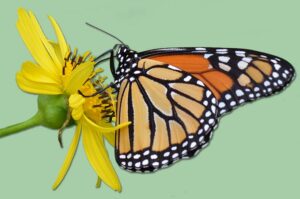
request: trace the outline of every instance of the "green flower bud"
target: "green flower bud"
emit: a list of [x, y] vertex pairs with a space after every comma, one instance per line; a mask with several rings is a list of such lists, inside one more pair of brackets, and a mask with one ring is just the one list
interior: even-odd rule
[[52, 129], [58, 129], [62, 127], [67, 118], [68, 109], [67, 98], [63, 95], [39, 95], [38, 98], [38, 111], [41, 116], [41, 125]]

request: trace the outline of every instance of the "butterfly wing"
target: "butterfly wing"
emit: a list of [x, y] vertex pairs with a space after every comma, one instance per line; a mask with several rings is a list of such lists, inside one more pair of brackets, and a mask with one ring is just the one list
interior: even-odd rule
[[217, 118], [218, 111], [216, 98], [210, 90], [198, 79], [176, 67], [156, 61], [141, 58], [132, 76], [125, 78], [121, 81], [118, 94], [117, 119], [117, 123], [132, 121], [131, 125], [118, 131], [116, 137], [116, 159], [119, 165], [127, 170], [140, 172], [151, 171], [167, 166], [182, 158], [188, 158], [194, 156], [198, 151], [206, 146], [212, 135], [212, 132], [218, 121]]
[[166, 48], [146, 51], [139, 54], [140, 57], [164, 62], [180, 68], [185, 71], [192, 74], [196, 78], [202, 81], [214, 94], [217, 98], [220, 110], [219, 114], [222, 115], [230, 111], [240, 105], [259, 98], [269, 96], [282, 90], [290, 83], [294, 76], [295, 72], [291, 64], [281, 58], [264, 53], [251, 50], [239, 49], [215, 48]]

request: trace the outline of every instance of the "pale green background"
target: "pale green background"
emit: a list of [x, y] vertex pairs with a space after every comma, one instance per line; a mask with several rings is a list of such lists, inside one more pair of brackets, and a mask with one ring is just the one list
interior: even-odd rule
[[[81, 145], [76, 156], [73, 166], [59, 190], [54, 192], [50, 188], [64, 159], [67, 149], [61, 150], [57, 142], [56, 132], [40, 127], [0, 140], [0, 198], [122, 198], [127, 199], [141, 198], [145, 199], [166, 198], [300, 198], [300, 161], [299, 157], [300, 145], [299, 117], [300, 87], [299, 77], [289, 88], [280, 95], [259, 101], [241, 108], [222, 119], [220, 125], [210, 146], [194, 159], [180, 162], [168, 169], [152, 174], [132, 174], [122, 170], [114, 163], [123, 185], [123, 191], [120, 195], [104, 185], [101, 189], [94, 189], [96, 176], [87, 161]], [[34, 11], [47, 32], [53, 37], [53, 34], [46, 16], [51, 15], [57, 19], [72, 47], [80, 47], [81, 51], [92, 50], [96, 55], [112, 47], [116, 42], [108, 37], [85, 26], [84, 22], [88, 21], [105, 29], [119, 36], [133, 48], [139, 51], [158, 47], [187, 46], [243, 47], [263, 51], [283, 57], [288, 60], [300, 71], [300, 23], [300, 4], [298, 0], [270, 1], [253, 0], [243, 1], [232, 0], [222, 1], [199, 0], [191, 1], [171, 1], [153, 0], [145, 2], [136, 0], [116, 1], [85, 0], [81, 1], [70, 0], [66, 1], [55, 0], [49, 1], [1, 1], [0, 24], [0, 42], [1, 56], [0, 79], [0, 127], [21, 121], [35, 113], [36, 97], [21, 92], [15, 84], [15, 75], [23, 61], [32, 59], [16, 31], [17, 8], [23, 6]], [[69, 144], [73, 134], [71, 129], [64, 134], [65, 147]], [[113, 150], [109, 149], [112, 157]]]

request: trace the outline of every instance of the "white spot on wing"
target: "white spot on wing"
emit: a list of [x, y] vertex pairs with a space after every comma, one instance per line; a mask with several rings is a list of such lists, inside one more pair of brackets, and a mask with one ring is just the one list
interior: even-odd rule
[[223, 70], [228, 72], [229, 70], [230, 72], [231, 68], [229, 65], [223, 63], [219, 63], [219, 67]]
[[178, 68], [171, 65], [168, 65], [168, 68], [179, 71], [181, 70], [179, 69]]
[[205, 113], [205, 117], [210, 117], [211, 116], [211, 112], [209, 111], [208, 111]]
[[225, 107], [225, 103], [224, 102], [220, 102], [219, 105], [220, 108], [224, 108]]
[[170, 154], [170, 152], [166, 151], [168, 152], [165, 152], [163, 156], [166, 157], [168, 157]]
[[282, 66], [278, 64], [274, 64], [274, 68], [278, 71], [281, 67]]
[[248, 63], [244, 61], [239, 61], [238, 63], [238, 67], [242, 70], [244, 70], [246, 67], [247, 69]]
[[235, 50], [236, 55], [238, 56], [245, 57], [245, 51], [241, 51], [237, 50], [236, 52]]
[[204, 125], [204, 129], [206, 132], [209, 128], [209, 125], [207, 124]]
[[219, 60], [225, 63], [227, 63], [230, 59], [230, 57], [226, 56], [219, 56]]
[[147, 156], [146, 155], [150, 154], [150, 150], [146, 150], [143, 154], [143, 155]]
[[194, 148], [197, 144], [196, 142], [192, 142], [190, 146], [190, 148]]
[[206, 48], [196, 47], [198, 48], [195, 48], [196, 51], [206, 51]]
[[231, 95], [230, 94], [226, 94], [225, 97], [227, 100], [231, 99]]
[[172, 156], [173, 159], [177, 158], [179, 155], [178, 153], [174, 153]]
[[198, 80], [197, 83], [199, 85], [203, 87], [204, 87], [204, 83], [203, 85], [202, 81]]
[[251, 57], [246, 57], [242, 58], [242, 60], [248, 63], [249, 63], [253, 60], [252, 59]]
[[273, 72], [272, 75], [274, 78], [278, 78], [279, 76], [280, 75], [276, 72]]
[[223, 49], [216, 49], [216, 52], [227, 52], [229, 50], [225, 48]]
[[216, 106], [212, 105], [211, 108], [211, 110], [215, 115], [216, 111]]
[[144, 166], [149, 164], [149, 160], [148, 159], [144, 159], [146, 160], [143, 160], [142, 165], [144, 165]]
[[164, 160], [163, 159], [162, 164], [167, 164], [168, 162], [168, 160]]
[[204, 58], [206, 58], [206, 59], [212, 56], [214, 54], [204, 54]]
[[265, 87], [270, 86], [270, 82], [269, 81], [265, 81], [264, 84], [264, 86], [267, 86]]
[[209, 91], [206, 91], [206, 96], [208, 99], [211, 95], [212, 94], [211, 91], [207, 90]]
[[270, 60], [270, 61], [275, 64], [278, 63], [277, 60], [273, 59]]
[[237, 91], [236, 89], [236, 95], [240, 97], [244, 95], [244, 92], [242, 90], [238, 89]]
[[192, 78], [190, 75], [184, 78], [185, 83], [186, 82], [190, 81]]
[[138, 161], [136, 164], [135, 162], [135, 167], [140, 167], [141, 165], [140, 161], [139, 163]]

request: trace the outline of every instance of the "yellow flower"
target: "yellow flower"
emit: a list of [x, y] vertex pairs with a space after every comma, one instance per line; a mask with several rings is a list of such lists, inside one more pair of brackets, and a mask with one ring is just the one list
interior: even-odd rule
[[76, 151], [81, 134], [82, 133], [84, 150], [91, 165], [97, 174], [98, 178], [97, 185], [100, 186], [101, 179], [113, 189], [119, 191], [121, 190], [121, 185], [111, 163], [104, 144], [104, 137], [112, 144], [114, 144], [114, 131], [130, 123], [126, 123], [115, 127], [110, 123], [114, 120], [115, 103], [111, 88], [93, 97], [83, 97], [97, 93], [97, 89], [103, 88], [103, 78], [100, 78], [100, 84], [91, 80], [96, 78], [96, 74], [101, 71], [95, 71], [93, 58], [89, 56], [90, 52], [86, 52], [83, 56], [77, 56], [77, 50], [72, 53], [56, 21], [51, 17], [49, 17], [57, 38], [57, 42], [49, 41], [42, 31], [33, 13], [27, 11], [19, 8], [18, 12], [19, 18], [17, 22], [17, 27], [22, 38], [34, 58], [35, 62], [25, 62], [22, 66], [21, 71], [17, 73], [17, 82], [19, 86], [23, 91], [35, 94], [58, 95], [64, 95], [69, 99], [68, 102], [72, 117], [76, 123], [76, 130], [70, 147], [65, 160], [57, 178], [52, 188], [56, 189], [64, 178], [70, 166]]

